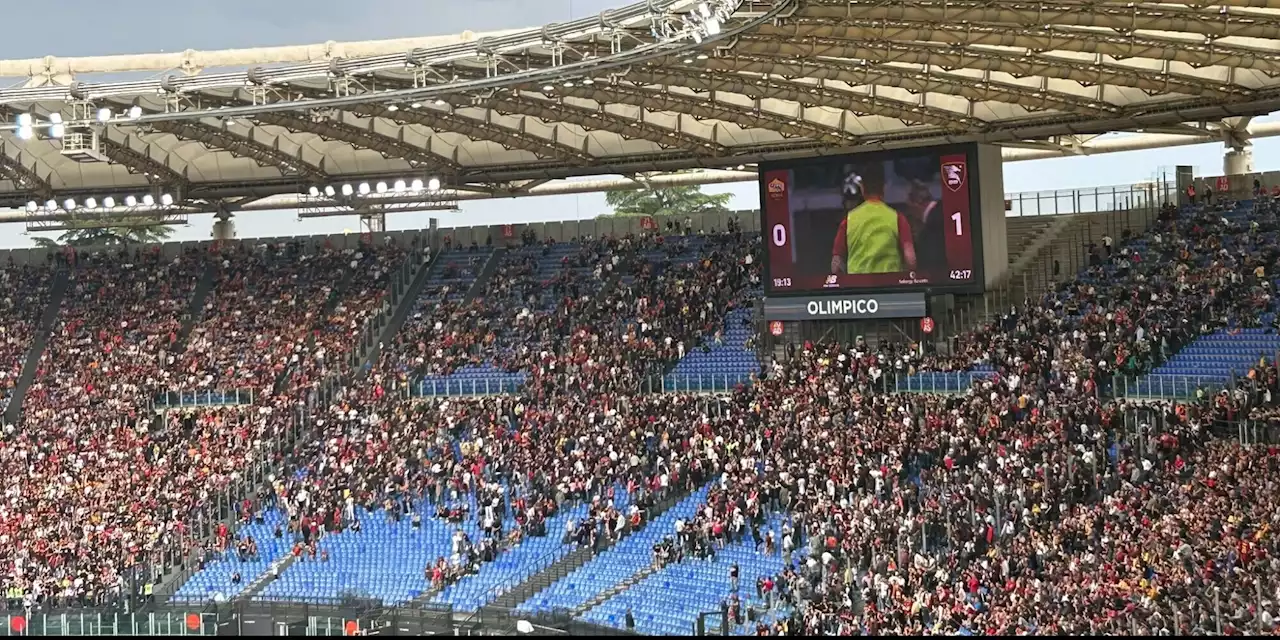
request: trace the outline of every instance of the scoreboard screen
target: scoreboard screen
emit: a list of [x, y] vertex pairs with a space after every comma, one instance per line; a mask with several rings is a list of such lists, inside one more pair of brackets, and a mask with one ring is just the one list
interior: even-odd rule
[[977, 147], [970, 145], [818, 158], [760, 166], [762, 230], [767, 247], [765, 266], [767, 295], [812, 294], [817, 292], [894, 291], [974, 292], [982, 290], [980, 220], [975, 172]]

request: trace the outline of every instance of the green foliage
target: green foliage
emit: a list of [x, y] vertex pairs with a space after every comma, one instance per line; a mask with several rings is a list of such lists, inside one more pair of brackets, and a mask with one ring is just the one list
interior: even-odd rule
[[698, 214], [725, 212], [733, 194], [706, 194], [697, 186], [685, 186], [657, 188], [650, 186], [637, 190], [611, 191], [606, 194], [606, 201], [614, 210], [613, 215], [624, 216], [676, 216], [681, 218]]
[[174, 230], [172, 226], [151, 224], [145, 219], [134, 220], [126, 218], [120, 220], [119, 226], [103, 227], [93, 226], [100, 223], [92, 221], [67, 221], [68, 228], [61, 233], [56, 240], [45, 237], [33, 238], [37, 246], [46, 248], [67, 246], [78, 247], [103, 246], [122, 247], [163, 242], [171, 236]]

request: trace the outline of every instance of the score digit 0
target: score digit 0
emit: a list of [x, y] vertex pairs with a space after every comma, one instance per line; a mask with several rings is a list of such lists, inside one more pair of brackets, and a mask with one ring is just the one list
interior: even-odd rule
[[782, 224], [775, 224], [772, 230], [773, 240], [775, 246], [782, 247], [786, 245], [787, 239], [787, 228]]

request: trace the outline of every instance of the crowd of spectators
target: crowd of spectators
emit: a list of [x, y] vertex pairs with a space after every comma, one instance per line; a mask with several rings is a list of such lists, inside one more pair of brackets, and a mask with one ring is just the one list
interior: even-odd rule
[[39, 321], [47, 303], [53, 272], [48, 267], [21, 265], [10, 263], [0, 270], [0, 325], [0, 415], [8, 406], [12, 392], [17, 383]]
[[[440, 587], [530, 535], [562, 535], [545, 525], [564, 505], [589, 503], [587, 514], [563, 532], [564, 540], [594, 546], [644, 522], [646, 510], [662, 498], [716, 481], [704, 505], [658, 550], [662, 563], [711, 561], [716, 547], [752, 539], [762, 553], [783, 555], [789, 568], [758, 586], [759, 634], [1184, 633], [1273, 629], [1280, 597], [1278, 451], [1218, 437], [1213, 425], [1245, 418], [1278, 423], [1275, 364], [1261, 361], [1238, 388], [1178, 403], [1137, 405], [1104, 400], [1113, 375], [1146, 372], [1200, 334], [1224, 327], [1254, 325], [1271, 304], [1277, 216], [1265, 200], [1241, 225], [1210, 204], [1187, 216], [1164, 215], [1149, 234], [1100, 247], [1083, 275], [937, 350], [884, 345], [809, 343], [794, 346], [753, 384], [723, 396], [642, 393], [644, 380], [714, 335], [724, 316], [759, 286], [759, 239], [734, 231], [691, 238], [651, 235], [575, 240], [556, 265], [544, 264], [556, 242], [529, 238], [506, 252], [474, 301], [433, 290], [374, 368], [308, 418], [313, 432], [248, 512], [275, 504], [305, 546], [326, 533], [358, 528], [357, 507], [393, 518], [472, 519], [485, 534], [422, 570]], [[142, 397], [163, 388], [251, 386], [270, 394], [282, 372], [296, 368], [300, 387], [329, 372], [382, 301], [386, 275], [406, 254], [393, 246], [307, 254], [289, 244], [167, 259], [141, 253], [77, 270], [22, 425], [5, 436], [0, 468], [27, 470], [7, 475], [0, 521], [0, 570], [29, 597], [92, 600], [121, 587], [123, 567], [181, 534], [213, 494], [272, 453], [263, 444], [296, 427], [297, 409], [286, 395], [258, 406], [171, 414], [163, 421], [138, 420]], [[522, 395], [411, 400], [403, 390], [419, 375], [449, 373], [482, 361], [530, 374]], [[884, 393], [884, 377], [989, 364], [998, 374], [958, 396]], [[173, 350], [183, 311], [207, 258], [216, 260], [217, 284], [184, 355]], [[456, 269], [478, 274], [486, 255], [476, 248]], [[734, 609], [749, 598], [753, 585], [735, 585]], [[771, 516], [786, 520], [778, 538], [763, 526]], [[609, 497], [626, 490], [629, 509], [615, 509]]]

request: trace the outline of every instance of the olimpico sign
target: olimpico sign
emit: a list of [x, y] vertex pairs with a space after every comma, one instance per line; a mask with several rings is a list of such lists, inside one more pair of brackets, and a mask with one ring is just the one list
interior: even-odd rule
[[764, 302], [765, 319], [788, 321], [830, 319], [856, 319], [922, 317], [926, 315], [925, 293], [919, 292], [875, 295], [854, 295], [775, 297], [767, 298]]

